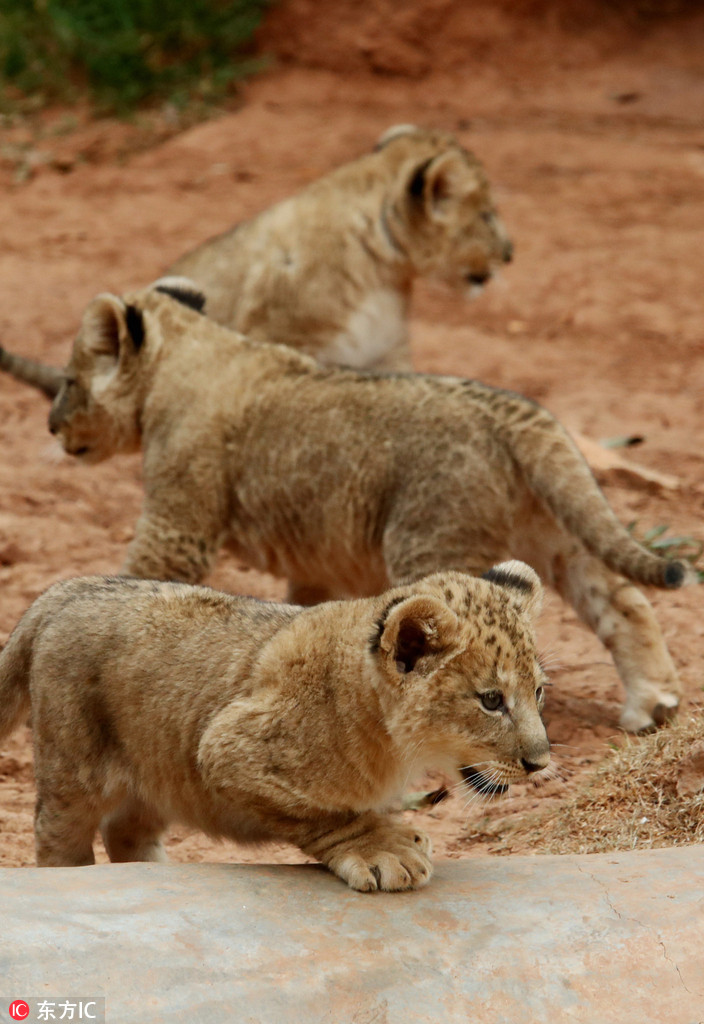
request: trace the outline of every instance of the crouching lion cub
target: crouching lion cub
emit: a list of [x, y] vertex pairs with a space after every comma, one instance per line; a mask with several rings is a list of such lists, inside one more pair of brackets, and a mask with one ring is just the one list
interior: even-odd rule
[[541, 717], [543, 674], [536, 656], [532, 624], [542, 597], [536, 573], [517, 561], [498, 565], [481, 580], [459, 573], [439, 573], [372, 598], [305, 608], [267, 603], [182, 584], [109, 577], [81, 578], [54, 584], [26, 612], [0, 655], [0, 739], [32, 708], [37, 794], [35, 829], [37, 864], [59, 866], [92, 864], [94, 832], [100, 827], [111, 861], [164, 860], [160, 836], [170, 821], [179, 821], [236, 842], [289, 841], [326, 865], [354, 889], [394, 891], [424, 886], [432, 874], [429, 839], [387, 812], [413, 774], [431, 766], [441, 768], [480, 792], [495, 793], [549, 764], [549, 745]]
[[686, 579], [687, 568], [644, 550], [618, 522], [569, 436], [547, 411], [519, 395], [455, 377], [368, 374], [325, 367], [288, 347], [254, 342], [219, 326], [187, 306], [203, 302], [194, 285], [170, 281], [123, 299], [104, 294], [89, 305], [48, 424], [69, 454], [94, 462], [120, 451], [143, 449], [144, 504], [123, 570], [131, 575], [200, 583], [224, 543], [246, 564], [289, 579], [289, 598], [296, 603], [378, 593], [390, 586], [443, 569], [480, 574], [496, 562], [515, 557], [527, 562], [569, 602], [611, 651], [628, 693], [621, 724], [635, 731], [663, 721], [678, 706], [679, 682], [649, 603], [625, 578], [656, 586], [677, 587]]

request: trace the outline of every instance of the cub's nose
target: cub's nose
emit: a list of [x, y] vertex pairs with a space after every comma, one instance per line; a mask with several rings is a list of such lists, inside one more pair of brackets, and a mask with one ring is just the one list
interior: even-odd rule
[[521, 763], [525, 771], [530, 774], [539, 771], [547, 766], [549, 762], [550, 756], [549, 752], [540, 757], [539, 761], [530, 761], [524, 758], [521, 758]]
[[475, 285], [484, 285], [489, 279], [491, 275], [489, 271], [470, 273], [467, 278], [468, 282]]

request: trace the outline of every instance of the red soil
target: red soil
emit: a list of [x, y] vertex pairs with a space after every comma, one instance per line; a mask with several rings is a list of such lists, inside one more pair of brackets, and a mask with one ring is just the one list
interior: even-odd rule
[[[0, 156], [0, 339], [10, 349], [62, 365], [84, 306], [95, 293], [145, 284], [192, 246], [364, 151], [391, 123], [412, 122], [451, 129], [484, 160], [516, 247], [515, 263], [471, 305], [438, 286], [418, 287], [413, 307], [412, 336], [417, 368], [473, 376], [538, 398], [570, 428], [597, 439], [633, 433], [645, 436], [632, 461], [678, 477], [679, 487], [664, 491], [612, 473], [604, 489], [622, 519], [703, 539], [704, 370], [701, 319], [704, 210], [704, 21], [700, 14], [657, 21], [600, 5], [441, 0], [316, 3], [311, 0], [283, 0], [260, 34], [260, 49], [279, 56], [269, 72], [247, 85], [239, 108], [164, 141], [167, 130], [79, 118], [78, 129], [57, 135], [58, 114], [44, 115], [42, 132], [23, 124], [6, 129]], [[0, 641], [35, 596], [56, 578], [118, 569], [142, 499], [138, 458], [120, 458], [91, 469], [59, 455], [46, 430], [46, 405], [35, 393], [0, 378]], [[504, 805], [465, 807], [459, 796], [417, 816], [430, 830], [441, 857], [501, 850], [501, 839], [472, 839], [481, 819], [523, 815], [546, 801], [563, 802], [619, 737], [620, 685], [605, 649], [554, 596], [541, 620], [541, 643], [557, 660], [545, 717], [564, 778], [540, 790], [521, 786]], [[0, 748], [0, 865], [31, 864], [33, 790], [30, 732], [21, 729]], [[700, 700], [704, 589], [651, 595], [691, 702]], [[289, 849], [246, 852], [178, 829], [168, 841], [173, 860], [296, 859]], [[242, 570], [223, 556], [209, 582], [224, 589], [278, 598], [282, 583]]]

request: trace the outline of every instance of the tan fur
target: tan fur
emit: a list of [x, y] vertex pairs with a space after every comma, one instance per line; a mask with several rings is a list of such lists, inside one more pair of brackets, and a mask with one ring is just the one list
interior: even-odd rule
[[168, 273], [191, 277], [206, 294], [206, 313], [218, 322], [258, 340], [284, 343], [310, 354], [327, 364], [400, 369], [410, 368], [407, 317], [413, 279], [419, 275], [439, 279], [472, 295], [511, 256], [512, 246], [495, 209], [487, 178], [479, 162], [451, 134], [401, 125], [382, 136], [374, 152], [341, 167], [291, 197], [206, 243], [177, 261]]
[[[439, 279], [473, 297], [512, 254], [512, 244], [496, 212], [487, 178], [479, 162], [450, 134], [403, 125], [390, 129], [379, 141], [374, 152], [341, 167], [250, 220], [209, 241], [177, 261], [168, 273], [195, 279], [206, 297], [207, 316], [256, 340], [286, 344], [316, 357], [322, 364], [384, 369], [411, 369], [407, 319], [413, 281], [418, 275]], [[0, 349], [0, 369], [54, 397], [61, 385], [63, 376], [58, 369]]]
[[432, 871], [428, 838], [387, 813], [415, 773], [434, 766], [481, 791], [492, 793], [548, 765], [549, 746], [541, 718], [543, 674], [537, 659], [531, 623], [542, 601], [539, 579], [527, 566], [514, 561], [495, 568], [496, 583], [456, 573], [437, 574], [374, 598], [324, 604], [311, 609], [266, 603], [181, 584], [99, 577], [56, 583], [30, 607], [0, 655], [0, 740], [32, 705], [37, 791], [36, 848], [39, 865], [77, 865], [93, 863], [93, 837], [100, 826], [111, 861], [164, 859], [160, 833], [173, 820], [240, 842], [287, 840], [321, 861], [356, 890], [399, 890], [426, 885]]
[[48, 398], [53, 399], [56, 395], [63, 381], [63, 375], [57, 368], [19, 355], [13, 354], [0, 346], [0, 370], [19, 380], [21, 380], [43, 392]]
[[[623, 578], [663, 586], [679, 586], [686, 570], [641, 548], [618, 522], [569, 436], [545, 410], [521, 396], [457, 378], [416, 375], [379, 375], [327, 368], [284, 346], [257, 344], [219, 326], [154, 288], [128, 297], [100, 296], [89, 306], [49, 422], [68, 453], [93, 461], [143, 446], [145, 501], [123, 570], [137, 576], [201, 582], [224, 543], [246, 564], [289, 579], [291, 599], [299, 603], [378, 593], [390, 585], [445, 568], [478, 573], [510, 556], [528, 562], [571, 603], [611, 651], [628, 693], [621, 724], [634, 730], [652, 726], [674, 712], [680, 691], [676, 673], [647, 599]], [[132, 336], [129, 319], [142, 321]]]

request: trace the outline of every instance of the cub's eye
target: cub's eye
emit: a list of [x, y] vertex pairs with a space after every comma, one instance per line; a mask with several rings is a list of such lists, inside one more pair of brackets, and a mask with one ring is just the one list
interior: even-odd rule
[[482, 211], [480, 215], [481, 219], [484, 223], [491, 224], [493, 220], [493, 215], [491, 211], [485, 211]]
[[503, 695], [500, 691], [494, 690], [496, 691], [488, 691], [479, 695], [480, 700], [485, 709], [492, 711], [499, 710], [503, 705]]
[[536, 701], [538, 705], [542, 704], [544, 697], [544, 688], [541, 684], [541, 686], [537, 687], [535, 693]]

